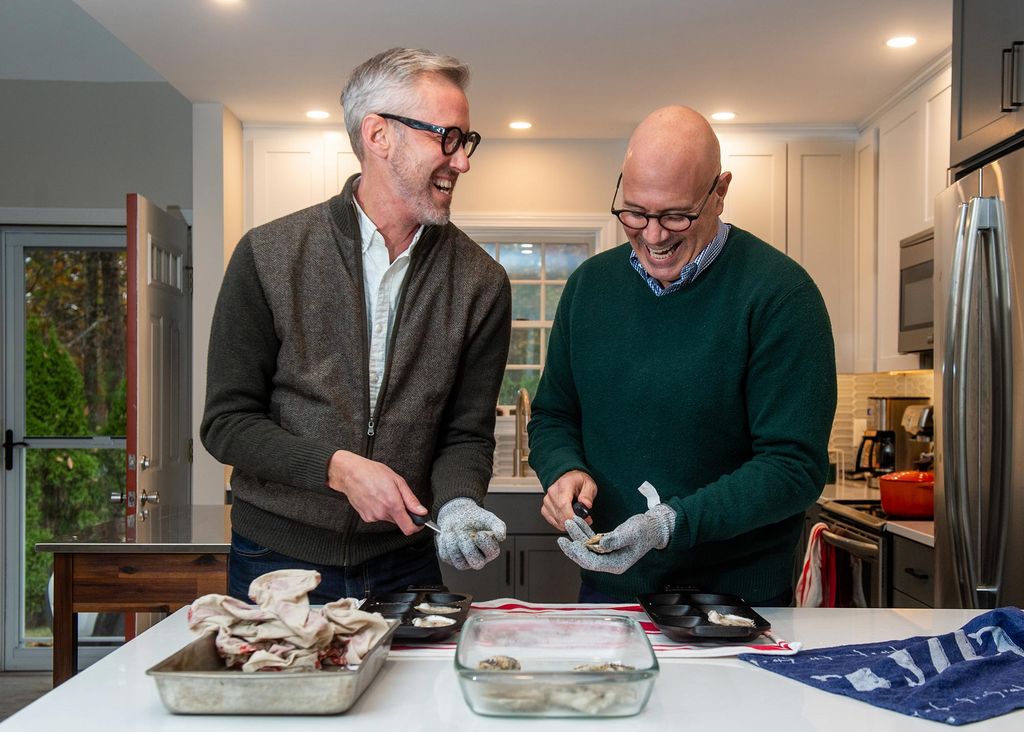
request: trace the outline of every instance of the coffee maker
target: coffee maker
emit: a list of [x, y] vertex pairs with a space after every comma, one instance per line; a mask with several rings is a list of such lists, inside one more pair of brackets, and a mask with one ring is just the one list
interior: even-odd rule
[[895, 471], [896, 433], [892, 430], [883, 430], [869, 429], [864, 432], [856, 455], [855, 466], [849, 477], [856, 478], [867, 478], [869, 482], [881, 475]]
[[868, 398], [867, 427], [858, 450], [854, 468], [850, 475], [856, 478], [867, 478], [869, 485], [877, 486], [878, 476], [895, 471], [913, 469], [916, 461], [927, 448], [926, 444], [913, 439], [902, 422], [908, 406], [927, 405], [931, 402], [927, 397], [889, 397], [873, 396]]

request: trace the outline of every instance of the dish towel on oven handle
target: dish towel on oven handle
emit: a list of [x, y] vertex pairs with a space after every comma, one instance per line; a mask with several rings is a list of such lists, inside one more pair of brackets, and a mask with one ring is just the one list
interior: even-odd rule
[[821, 533], [828, 528], [824, 522], [817, 522], [812, 527], [810, 532], [802, 570], [796, 589], [796, 607], [822, 607], [826, 582], [827, 567], [825, 560], [825, 544], [821, 539]]
[[957, 725], [972, 723], [1024, 708], [1024, 610], [1009, 607], [985, 612], [954, 632], [934, 637], [922, 636], [890, 641], [807, 650], [792, 656], [780, 658], [747, 654], [739, 656], [742, 660], [825, 691], [846, 696], [907, 715]]

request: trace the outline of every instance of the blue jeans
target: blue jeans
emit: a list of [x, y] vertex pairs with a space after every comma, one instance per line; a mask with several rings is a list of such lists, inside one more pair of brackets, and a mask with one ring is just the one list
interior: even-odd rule
[[443, 582], [433, 542], [423, 542], [396, 550], [358, 565], [346, 566], [317, 565], [292, 558], [262, 546], [232, 531], [232, 540], [228, 563], [228, 591], [231, 596], [249, 603], [248, 588], [253, 579], [268, 572], [284, 569], [313, 569], [321, 574], [321, 584], [309, 593], [310, 604], [324, 604], [346, 597], [357, 598], [403, 590], [410, 586], [438, 586]]
[[[624, 601], [612, 597], [593, 588], [582, 583], [579, 594], [579, 603], [620, 603]], [[787, 590], [777, 596], [761, 602], [756, 602], [750, 603], [750, 607], [787, 607], [791, 605], [793, 597], [792, 590]]]

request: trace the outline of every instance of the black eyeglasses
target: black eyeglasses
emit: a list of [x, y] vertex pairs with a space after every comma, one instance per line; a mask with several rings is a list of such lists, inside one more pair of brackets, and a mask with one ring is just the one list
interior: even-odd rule
[[637, 230], [645, 229], [651, 219], [656, 219], [662, 228], [676, 233], [685, 231], [699, 218], [706, 204], [718, 183], [721, 174], [716, 176], [708, 192], [696, 212], [690, 213], [671, 211], [655, 214], [650, 214], [628, 209], [615, 209], [614, 204], [622, 179], [622, 174], [620, 173], [613, 198], [611, 211], [625, 227]]
[[441, 148], [444, 155], [451, 156], [457, 151], [460, 146], [464, 148], [467, 158], [472, 155], [481, 140], [480, 134], [474, 131], [463, 132], [458, 126], [443, 127], [402, 116], [385, 113], [377, 113], [381, 117], [397, 121], [413, 129], [431, 132], [440, 135]]

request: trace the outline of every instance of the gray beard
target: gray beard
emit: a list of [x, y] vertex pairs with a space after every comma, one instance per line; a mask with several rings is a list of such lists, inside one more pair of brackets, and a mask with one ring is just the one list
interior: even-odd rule
[[[414, 215], [418, 223], [424, 225], [446, 225], [450, 219], [450, 210], [446, 207], [442, 208], [436, 205], [430, 197], [429, 191], [416, 186], [417, 172], [409, 163], [408, 158], [403, 153], [392, 160], [392, 170], [395, 175], [396, 187], [398, 191], [412, 206]], [[427, 186], [433, 185], [428, 181]]]

